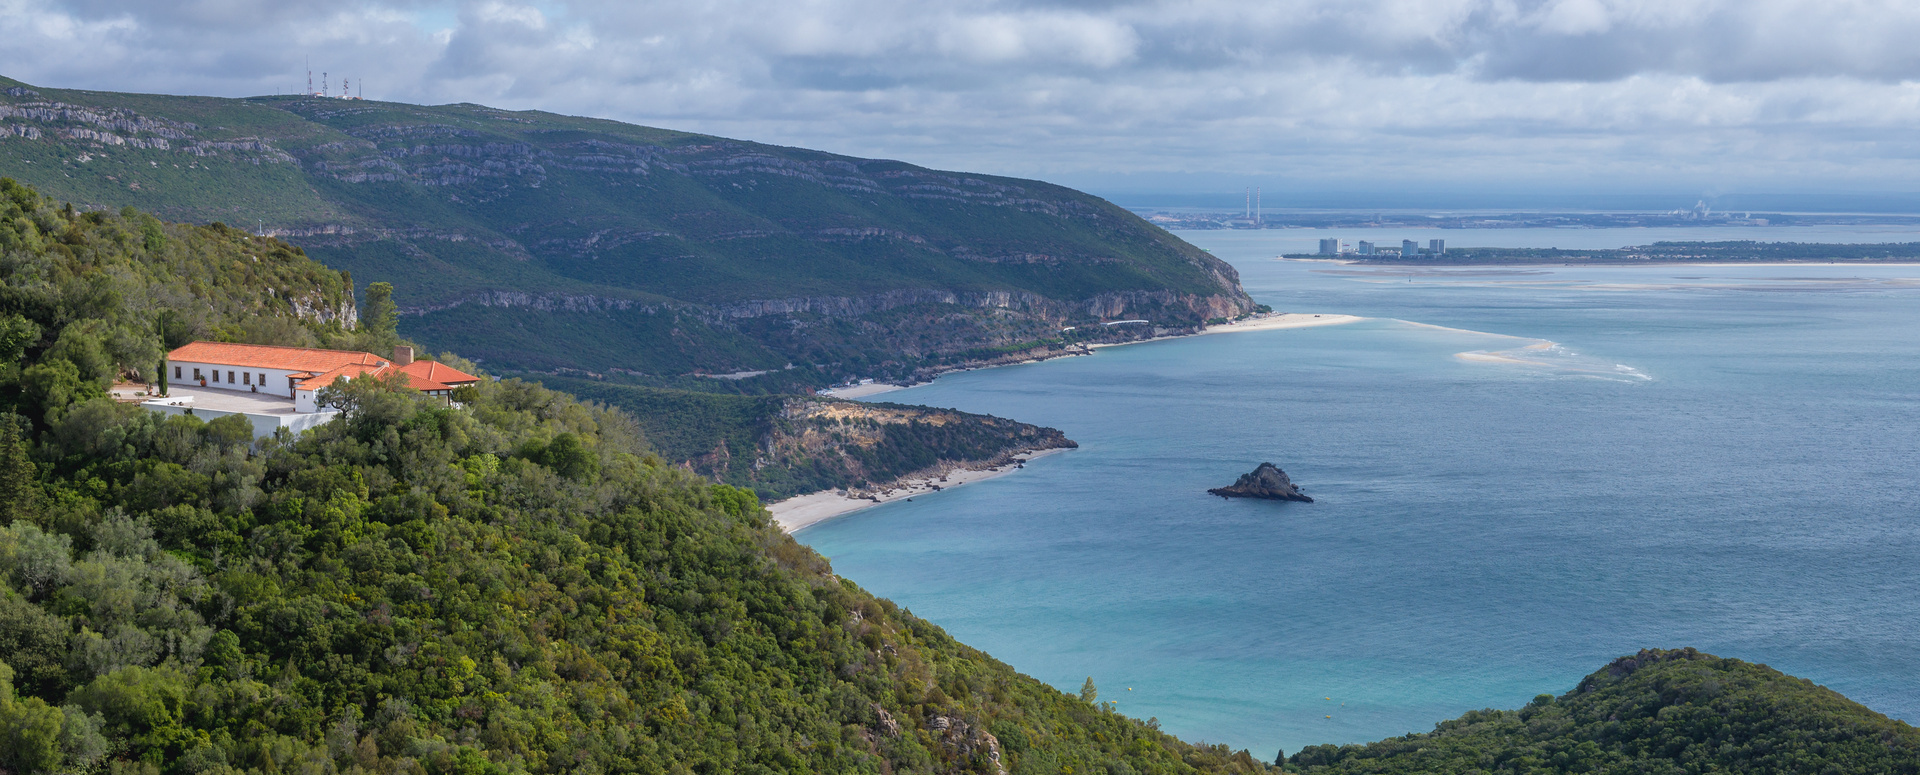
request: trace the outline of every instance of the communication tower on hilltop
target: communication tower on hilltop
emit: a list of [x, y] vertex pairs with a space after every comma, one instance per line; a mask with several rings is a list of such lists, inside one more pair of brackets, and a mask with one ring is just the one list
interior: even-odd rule
[[324, 97], [329, 95], [330, 89], [328, 77], [328, 73], [323, 70], [322, 87], [320, 96]]
[[307, 83], [305, 95], [308, 96], [312, 96], [314, 92], [313, 88], [310, 57], [307, 63]]

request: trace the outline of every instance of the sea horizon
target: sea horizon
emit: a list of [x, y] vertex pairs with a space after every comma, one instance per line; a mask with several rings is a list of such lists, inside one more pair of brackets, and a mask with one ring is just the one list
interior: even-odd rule
[[[1911, 638], [1920, 622], [1911, 538], [1896, 519], [1914, 506], [1898, 472], [1920, 465], [1912, 387], [1920, 317], [1911, 304], [1920, 271], [1901, 266], [1535, 267], [1438, 269], [1412, 281], [1393, 269], [1272, 260], [1291, 231], [1181, 232], [1236, 266], [1254, 299], [1282, 311], [1361, 315], [1372, 319], [1342, 326], [1175, 339], [1102, 350], [1092, 356], [955, 374], [878, 399], [986, 412], [1059, 428], [1083, 446], [1010, 476], [842, 516], [796, 533], [847, 577], [947, 627], [956, 637], [1068, 692], [1090, 675], [1123, 714], [1158, 719], [1171, 734], [1264, 752], [1421, 732], [1468, 709], [1521, 706], [1538, 693], [1562, 693], [1612, 658], [1644, 648], [1688, 647], [1766, 664], [1829, 686], [1895, 718], [1920, 718], [1920, 653]], [[1268, 460], [1287, 470], [1319, 503], [1226, 502], [1203, 494]]]

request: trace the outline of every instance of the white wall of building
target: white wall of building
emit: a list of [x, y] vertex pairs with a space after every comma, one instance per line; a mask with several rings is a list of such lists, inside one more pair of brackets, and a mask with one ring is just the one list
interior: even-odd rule
[[[288, 378], [297, 372], [279, 369], [246, 368], [225, 364], [199, 363], [184, 361], [172, 361], [166, 365], [169, 384], [274, 395], [289, 398], [295, 397]], [[218, 380], [212, 377], [217, 370]], [[200, 384], [203, 377], [206, 384]]]
[[280, 427], [285, 427], [296, 434], [333, 420], [339, 413], [335, 411], [288, 414], [262, 414], [217, 410], [207, 408], [166, 404], [157, 401], [143, 404], [148, 409], [170, 415], [190, 415], [207, 422], [234, 414], [242, 414], [252, 423], [255, 439], [270, 436]]

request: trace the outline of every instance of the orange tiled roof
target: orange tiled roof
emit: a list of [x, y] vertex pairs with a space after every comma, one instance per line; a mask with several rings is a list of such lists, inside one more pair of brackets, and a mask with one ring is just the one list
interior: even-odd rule
[[387, 365], [370, 365], [357, 363], [344, 365], [300, 382], [295, 387], [299, 390], [316, 390], [331, 385], [337, 378], [344, 377], [352, 379], [368, 375], [378, 376], [387, 370]]
[[[399, 371], [408, 375], [410, 379], [410, 385], [421, 390], [444, 390], [453, 387], [478, 382], [479, 378], [433, 361], [415, 361], [405, 366], [399, 367]], [[421, 383], [432, 383], [425, 386]]]
[[266, 368], [325, 374], [350, 364], [377, 368], [391, 362], [370, 353], [321, 349], [196, 341], [174, 350], [167, 357], [171, 361], [228, 365], [246, 368]]
[[408, 387], [423, 392], [448, 391], [453, 388], [448, 385], [427, 380], [407, 373], [403, 370], [396, 370], [402, 374], [405, 380], [404, 384]]

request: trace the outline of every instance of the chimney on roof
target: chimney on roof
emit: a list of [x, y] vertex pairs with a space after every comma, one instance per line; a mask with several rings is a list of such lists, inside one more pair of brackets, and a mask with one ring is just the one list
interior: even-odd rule
[[413, 347], [402, 345], [394, 348], [392, 361], [397, 366], [403, 367], [411, 364], [414, 359]]

